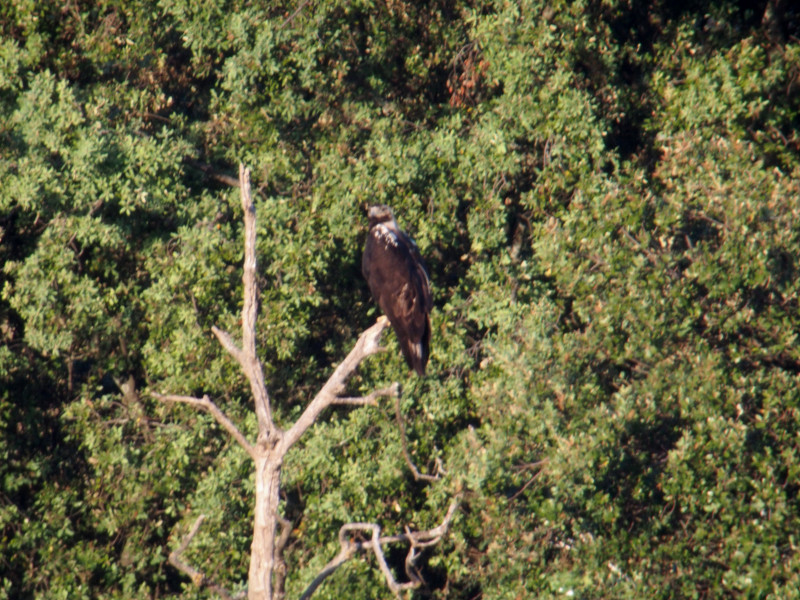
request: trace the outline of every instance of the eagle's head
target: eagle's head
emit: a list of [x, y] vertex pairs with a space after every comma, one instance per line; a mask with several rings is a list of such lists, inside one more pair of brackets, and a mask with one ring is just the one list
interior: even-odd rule
[[378, 205], [373, 205], [369, 207], [368, 212], [369, 226], [372, 227], [377, 224], [382, 223], [386, 223], [394, 221], [394, 216], [391, 208], [386, 205], [380, 204]]

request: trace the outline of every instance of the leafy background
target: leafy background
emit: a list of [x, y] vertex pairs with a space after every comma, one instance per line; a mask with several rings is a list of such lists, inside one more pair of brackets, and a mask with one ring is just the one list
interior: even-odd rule
[[[302, 2], [147, 0], [8, 0], [0, 12], [0, 598], [207, 598], [165, 561], [200, 512], [209, 516], [186, 559], [233, 590], [245, 586], [250, 539], [252, 480], [245, 455], [206, 414], [153, 401], [150, 391], [211, 395], [250, 435], [256, 428], [243, 378], [210, 333], [212, 324], [236, 333], [239, 321], [242, 229], [237, 191], [224, 182], [241, 161], [251, 167], [258, 196], [261, 302], [259, 346], [278, 420], [290, 423], [377, 313], [359, 272], [368, 203], [390, 203], [427, 258], [434, 290], [433, 353], [426, 378], [410, 376], [390, 334], [389, 352], [368, 362], [351, 385], [356, 393], [398, 381], [409, 452], [421, 471], [441, 473], [437, 482], [415, 482], [403, 459], [395, 406], [332, 410], [287, 458], [283, 510], [293, 522], [287, 591], [294, 598], [335, 553], [337, 528], [347, 521], [377, 521], [389, 532], [434, 526], [455, 494], [463, 501], [447, 539], [424, 556], [422, 598], [794, 598], [800, 588], [798, 253], [800, 249], [800, 11], [788, 0], [701, 2], [564, 1]], [[318, 592], [319, 598], [392, 597], [369, 558], [343, 566]], [[388, 556], [400, 568], [402, 552]]]

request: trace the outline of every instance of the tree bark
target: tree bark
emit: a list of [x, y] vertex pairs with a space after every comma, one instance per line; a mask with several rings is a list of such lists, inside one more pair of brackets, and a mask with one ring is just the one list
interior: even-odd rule
[[283, 596], [283, 590], [272, 590], [272, 575], [276, 565], [275, 544], [278, 521], [280, 482], [282, 458], [274, 448], [259, 448], [255, 462], [255, 503], [254, 524], [249, 577], [248, 596], [249, 600], [280, 600]]
[[[279, 514], [281, 473], [284, 458], [289, 450], [316, 421], [327, 408], [334, 405], [364, 406], [377, 404], [377, 397], [397, 396], [400, 387], [395, 384], [362, 397], [343, 397], [347, 382], [363, 360], [381, 350], [380, 339], [389, 322], [384, 316], [361, 334], [355, 345], [294, 424], [283, 431], [273, 420], [263, 369], [256, 350], [256, 328], [258, 297], [257, 279], [255, 209], [251, 195], [249, 170], [240, 166], [240, 190], [244, 212], [245, 238], [243, 279], [242, 342], [240, 347], [230, 334], [215, 327], [211, 328], [219, 342], [238, 363], [250, 384], [258, 426], [257, 442], [252, 443], [208, 396], [197, 398], [187, 396], [154, 394], [158, 399], [189, 404], [210, 412], [253, 460], [255, 468], [255, 507], [247, 592], [249, 600], [282, 600], [285, 595], [284, 585], [286, 572], [283, 551], [291, 531], [291, 523]], [[413, 566], [417, 549], [434, 542], [446, 531], [455, 509], [454, 503], [440, 527], [424, 532], [408, 533], [403, 536], [381, 537], [378, 524], [349, 524], [343, 528], [367, 529], [373, 532], [372, 549], [390, 588], [395, 594], [420, 584], [410, 571], [411, 581], [399, 585], [389, 572], [380, 544], [406, 540], [411, 544], [407, 565]], [[211, 587], [224, 597], [231, 597], [225, 590], [182, 561], [181, 555], [198, 530], [202, 519], [198, 519], [192, 530], [178, 549], [169, 556], [172, 564], [190, 576], [197, 585]], [[325, 577], [318, 577], [306, 593], [307, 597]], [[340, 533], [340, 543], [349, 547]]]

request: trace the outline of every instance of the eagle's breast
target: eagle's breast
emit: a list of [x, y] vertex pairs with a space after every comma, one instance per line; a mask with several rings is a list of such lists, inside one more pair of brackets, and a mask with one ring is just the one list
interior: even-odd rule
[[370, 207], [370, 228], [362, 260], [362, 269], [374, 298], [388, 318], [397, 335], [403, 355], [410, 366], [420, 375], [424, 374], [428, 359], [431, 328], [429, 316], [432, 306], [431, 296], [427, 271], [414, 241], [398, 227], [390, 208], [384, 205]]

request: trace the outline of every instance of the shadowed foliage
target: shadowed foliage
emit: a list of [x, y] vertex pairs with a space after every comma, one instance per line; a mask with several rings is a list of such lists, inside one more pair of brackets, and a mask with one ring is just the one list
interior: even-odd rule
[[[184, 558], [234, 591], [247, 582], [254, 491], [245, 455], [207, 414], [154, 401], [151, 392], [209, 395], [248, 437], [257, 431], [248, 386], [210, 329], [240, 330], [242, 233], [238, 191], [227, 183], [241, 161], [251, 167], [258, 214], [259, 305], [258, 347], [278, 424], [293, 422], [378, 312], [358, 269], [367, 232], [366, 205], [389, 204], [428, 263], [433, 297], [431, 355], [425, 378], [410, 377], [393, 334], [384, 338], [390, 350], [366, 362], [349, 384], [353, 396], [400, 381], [399, 421], [395, 403], [331, 409], [285, 460], [281, 512], [293, 522], [287, 551], [287, 595], [297, 597], [338, 551], [338, 527], [347, 522], [380, 523], [387, 534], [435, 527], [456, 494], [463, 499], [446, 538], [418, 562], [424, 585], [414, 598], [794, 598], [800, 586], [798, 471], [800, 376], [797, 257], [800, 252], [800, 10], [789, 0], [701, 2], [562, 1], [309, 2], [9, 0], [0, 8], [0, 598], [210, 598], [165, 562], [201, 512], [208, 516]], [[352, 559], [323, 583], [315, 598], [392, 597], [374, 563]], [[391, 567], [402, 574], [404, 553], [386, 552]], [[439, 476], [431, 481], [415, 480], [407, 459], [423, 473]]]

